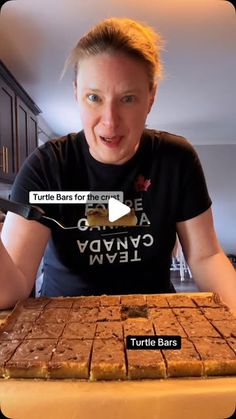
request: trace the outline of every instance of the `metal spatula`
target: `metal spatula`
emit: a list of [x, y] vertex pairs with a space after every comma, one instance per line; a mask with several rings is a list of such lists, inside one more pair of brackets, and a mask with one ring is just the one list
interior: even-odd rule
[[9, 211], [19, 215], [23, 217], [28, 220], [33, 220], [38, 221], [47, 226], [51, 228], [59, 228], [65, 230], [78, 230], [78, 227], [76, 226], [67, 227], [62, 224], [56, 220], [50, 217], [46, 216], [44, 211], [41, 208], [33, 206], [29, 204], [23, 204], [18, 202], [12, 201], [2, 198], [0, 198], [0, 208], [5, 211]]

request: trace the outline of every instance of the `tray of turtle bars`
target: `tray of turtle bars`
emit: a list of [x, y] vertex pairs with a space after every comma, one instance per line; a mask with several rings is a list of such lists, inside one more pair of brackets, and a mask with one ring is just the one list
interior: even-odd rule
[[[101, 418], [109, 417], [118, 402], [115, 418], [120, 418], [119, 414], [129, 411], [129, 417], [143, 418], [172, 417], [165, 414], [166, 409], [174, 409], [171, 400], [175, 400], [175, 416], [177, 419], [177, 393], [184, 404], [196, 402], [196, 410], [202, 403], [206, 406], [206, 397], [214, 397], [213, 407], [218, 411], [231, 396], [231, 404], [236, 404], [236, 317], [216, 293], [190, 293], [184, 294], [127, 295], [43, 298], [29, 299], [18, 302], [13, 310], [0, 324], [0, 408], [2, 398], [12, 406], [12, 400], [21, 397], [27, 399], [24, 403], [33, 403], [37, 406], [39, 393], [46, 406], [43, 414], [48, 411], [49, 394], [53, 393], [58, 405], [57, 418], [61, 417], [60, 405], [65, 402], [65, 394], [74, 403], [79, 403], [76, 409], [83, 416], [73, 416], [73, 409], [67, 417], [100, 417], [97, 410], [102, 402]], [[157, 342], [158, 337], [176, 338], [180, 344], [177, 349], [168, 345], [156, 348], [147, 347], [151, 341]], [[168, 394], [170, 400], [163, 405], [162, 416], [154, 416], [158, 413], [154, 406], [157, 401], [159, 410], [162, 398]], [[131, 336], [139, 344], [138, 348], [130, 348], [127, 343]], [[149, 413], [143, 404], [138, 408], [140, 402], [147, 400]], [[34, 411], [34, 417], [40, 417], [41, 413], [37, 407], [38, 416]], [[205, 417], [202, 409], [201, 418], [210, 417], [208, 412]]]
[[[0, 327], [0, 378], [5, 379], [73, 379], [94, 381], [103, 380], [119, 380], [168, 379], [172, 377], [189, 377], [232, 376], [236, 375], [236, 317], [222, 301], [217, 294], [197, 294], [139, 295], [68, 297], [27, 299], [19, 302]], [[180, 337], [181, 345], [179, 349], [167, 347], [157, 349], [152, 347], [143, 349], [142, 344], [148, 342], [158, 336], [169, 336]], [[127, 336], [146, 337], [140, 340], [138, 349], [127, 348]]]

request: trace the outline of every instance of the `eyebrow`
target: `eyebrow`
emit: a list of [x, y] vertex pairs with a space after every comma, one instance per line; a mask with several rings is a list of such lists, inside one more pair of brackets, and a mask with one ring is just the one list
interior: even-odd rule
[[[126, 90], [125, 90], [120, 93], [123, 94], [128, 94], [135, 93], [139, 93], [142, 91], [138, 88], [131, 88]], [[91, 87], [87, 87], [82, 90], [87, 91], [92, 91], [98, 93], [102, 93], [102, 90], [95, 88]]]

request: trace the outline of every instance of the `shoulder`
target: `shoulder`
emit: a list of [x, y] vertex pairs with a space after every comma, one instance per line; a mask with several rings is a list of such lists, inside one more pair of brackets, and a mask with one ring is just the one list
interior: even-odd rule
[[175, 134], [165, 131], [160, 131], [152, 129], [145, 129], [144, 134], [145, 137], [148, 137], [152, 139], [154, 145], [157, 146], [167, 147], [174, 148], [193, 148], [189, 141], [184, 137], [180, 135]]
[[46, 154], [55, 151], [53, 152], [67, 151], [71, 149], [76, 147], [78, 143], [78, 141], [83, 135], [83, 131], [82, 131], [78, 133], [71, 133], [61, 137], [54, 139], [52, 139], [46, 142], [42, 145], [37, 148], [37, 150], [40, 154], [41, 152]]
[[178, 157], [186, 158], [190, 157], [195, 158], [197, 154], [193, 146], [185, 137], [168, 132], [164, 131], [160, 131], [148, 129], [144, 131], [144, 135], [150, 138], [152, 142], [152, 147], [154, 154], [157, 153], [160, 155], [171, 157], [172, 155], [175, 159]]
[[83, 131], [82, 131], [78, 133], [73, 133], [54, 139], [52, 139], [37, 147], [25, 161], [25, 163], [28, 167], [32, 165], [37, 167], [39, 166], [43, 166], [46, 164], [55, 164], [58, 162], [65, 162], [69, 160], [73, 160], [78, 155], [81, 141], [78, 140], [83, 136]]

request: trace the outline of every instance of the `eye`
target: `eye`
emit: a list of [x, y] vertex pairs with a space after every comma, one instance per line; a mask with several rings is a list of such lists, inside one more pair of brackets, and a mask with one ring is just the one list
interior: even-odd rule
[[90, 102], [99, 102], [100, 100], [99, 96], [96, 94], [89, 94], [87, 97]]
[[128, 96], [125, 96], [122, 98], [122, 102], [126, 103], [130, 103], [135, 102], [136, 99], [134, 95], [127, 95]]

